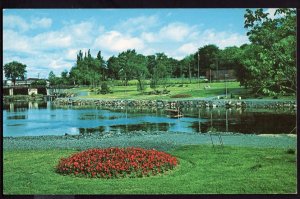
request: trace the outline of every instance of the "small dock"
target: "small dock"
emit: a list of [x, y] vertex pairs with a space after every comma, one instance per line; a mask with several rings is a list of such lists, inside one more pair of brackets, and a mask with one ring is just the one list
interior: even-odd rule
[[173, 118], [179, 118], [183, 117], [183, 115], [180, 111], [179, 109], [166, 109], [165, 111], [168, 115], [168, 117]]

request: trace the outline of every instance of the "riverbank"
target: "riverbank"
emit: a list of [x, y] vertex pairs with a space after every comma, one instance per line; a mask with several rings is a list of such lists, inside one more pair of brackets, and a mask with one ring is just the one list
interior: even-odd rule
[[235, 99], [220, 99], [216, 98], [202, 99], [192, 99], [162, 100], [133, 100], [129, 99], [125, 100], [118, 99], [114, 100], [94, 99], [72, 98], [58, 98], [54, 100], [54, 104], [59, 105], [85, 106], [88, 105], [94, 106], [113, 107], [136, 107], [159, 108], [168, 108], [172, 109], [180, 107], [183, 108], [192, 108], [213, 107], [211, 108], [220, 107], [226, 107], [228, 108], [233, 107], [240, 108], [238, 107], [247, 108], [265, 108], [269, 109], [284, 108], [297, 109], [296, 100], [276, 100], [274, 99], [270, 100], [258, 99], [245, 99], [241, 100]]
[[34, 136], [12, 137], [3, 137], [3, 151], [16, 150], [27, 150], [58, 149], [65, 149], [82, 150], [97, 147], [101, 148], [112, 147], [126, 147], [133, 146], [151, 149], [152, 148], [159, 150], [167, 151], [185, 145], [192, 145], [205, 144], [213, 147], [211, 139], [213, 140], [214, 146], [220, 145], [219, 135], [220, 135], [224, 146], [237, 146], [248, 147], [271, 148], [290, 148], [295, 149], [297, 144], [297, 138], [295, 134], [267, 135], [269, 136], [243, 134], [225, 133], [217, 133], [213, 134], [205, 133], [199, 134], [195, 133], [167, 132], [162, 131], [154, 132], [134, 131], [126, 134], [114, 133], [108, 133], [101, 135], [76, 135], [54, 136]]

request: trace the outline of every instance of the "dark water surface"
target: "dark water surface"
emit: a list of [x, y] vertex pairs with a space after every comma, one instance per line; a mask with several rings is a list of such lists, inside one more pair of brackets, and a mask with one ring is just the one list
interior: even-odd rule
[[153, 109], [147, 110], [127, 108], [106, 110], [99, 107], [60, 107], [55, 106], [49, 102], [36, 103], [35, 101], [28, 103], [18, 103], [4, 104], [3, 109], [3, 136], [27, 136], [50, 135], [61, 135], [70, 134], [74, 135], [83, 134], [104, 134], [108, 132], [127, 133], [134, 131], [164, 131], [194, 133], [205, 133], [209, 131], [214, 131], [231, 132], [249, 134], [286, 134], [291, 132], [296, 126], [296, 114], [294, 110], [278, 110], [248, 109], [223, 109], [219, 108], [209, 109], [183, 109], [184, 117], [177, 119], [169, 118], [163, 109]]

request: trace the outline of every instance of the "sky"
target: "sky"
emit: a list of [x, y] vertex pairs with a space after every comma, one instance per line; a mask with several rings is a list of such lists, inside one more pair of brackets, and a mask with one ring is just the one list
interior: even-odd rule
[[196, 52], [198, 48], [202, 47], [209, 44], [215, 44], [221, 49], [231, 46], [239, 46], [245, 43], [249, 43], [244, 26], [244, 19], [245, 9], [3, 9], [3, 64], [13, 61], [17, 61], [27, 65], [27, 78], [33, 77], [48, 78], [49, 72], [52, 71], [58, 76], [65, 70], [69, 71], [76, 63], [76, 56], [79, 50], [86, 51], [90, 49], [92, 56], [96, 56], [97, 52], [100, 51], [105, 60], [114, 55], [116, 56], [123, 51], [130, 49], [134, 49], [139, 53], [147, 55], [163, 52], [168, 56], [172, 57], [179, 60], [192, 53]]

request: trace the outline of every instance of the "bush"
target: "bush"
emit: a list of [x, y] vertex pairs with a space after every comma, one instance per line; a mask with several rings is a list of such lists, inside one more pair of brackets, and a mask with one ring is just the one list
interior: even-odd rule
[[112, 93], [112, 92], [109, 88], [106, 82], [105, 82], [101, 84], [101, 89], [99, 93], [103, 94]]
[[131, 148], [117, 148], [95, 149], [91, 149], [77, 153], [67, 158], [61, 158], [56, 168], [56, 172], [66, 175], [72, 175], [84, 177], [88, 177], [109, 178], [132, 177], [138, 177], [154, 175], [173, 169], [178, 163], [178, 160], [174, 157], [164, 152], [156, 151], [155, 149], [147, 150], [146, 149], [130, 147]]
[[295, 154], [295, 149], [288, 148], [290, 149], [287, 149], [286, 153], [289, 154]]

